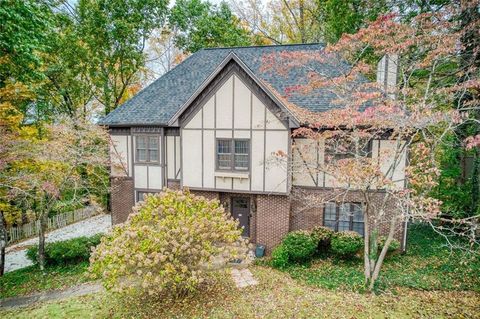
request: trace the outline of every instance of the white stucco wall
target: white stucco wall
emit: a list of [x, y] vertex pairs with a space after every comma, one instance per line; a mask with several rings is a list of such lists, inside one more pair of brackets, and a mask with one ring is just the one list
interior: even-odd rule
[[165, 148], [166, 150], [166, 171], [168, 179], [180, 179], [181, 160], [180, 159], [180, 136], [165, 136], [166, 142]]
[[395, 140], [376, 140], [372, 145], [372, 157], [376, 158], [380, 161], [381, 165], [381, 169], [382, 173], [386, 175], [390, 179], [394, 182], [396, 187], [400, 189], [404, 188], [405, 179], [406, 157], [406, 148], [403, 147], [403, 143], [401, 144]]
[[[296, 146], [293, 152], [293, 170], [292, 183], [297, 186], [320, 187], [341, 187], [345, 186], [340, 183], [332, 176], [319, 171], [317, 168], [317, 160], [320, 166], [324, 161], [324, 142], [321, 141], [317, 143], [312, 140], [301, 138], [295, 139]], [[380, 166], [383, 173], [395, 183], [395, 186], [401, 189], [404, 185], [406, 161], [406, 149], [403, 149], [401, 155], [395, 160], [397, 142], [393, 140], [374, 140], [372, 143], [371, 156], [381, 162]]]
[[110, 151], [111, 167], [111, 175], [116, 177], [121, 176], [131, 176], [132, 172], [131, 151], [131, 137], [127, 135], [111, 135]]
[[[288, 188], [286, 168], [276, 165], [270, 165], [268, 162], [273, 153], [280, 150], [289, 153], [289, 129], [261, 101], [237, 75], [231, 75], [222, 85], [197, 111], [181, 128], [182, 168], [183, 168], [182, 185], [192, 188], [200, 188], [214, 190], [244, 191], [278, 193], [287, 193]], [[216, 170], [216, 138], [250, 139], [250, 168], [248, 172], [221, 172]]]

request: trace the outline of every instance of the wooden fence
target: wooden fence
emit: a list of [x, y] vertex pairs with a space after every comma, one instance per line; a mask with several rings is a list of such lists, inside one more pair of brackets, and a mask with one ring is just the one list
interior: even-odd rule
[[[52, 217], [48, 218], [47, 231], [57, 229], [87, 218], [94, 216], [100, 213], [102, 210], [95, 206], [87, 206], [87, 207], [73, 211], [60, 214], [56, 215]], [[38, 235], [40, 228], [40, 221], [38, 220], [16, 227], [12, 227], [7, 230], [8, 236], [8, 244], [24, 239], [36, 236]]]

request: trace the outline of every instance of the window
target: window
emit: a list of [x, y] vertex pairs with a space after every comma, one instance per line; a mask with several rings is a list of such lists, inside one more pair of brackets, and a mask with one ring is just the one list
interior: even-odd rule
[[371, 156], [371, 140], [364, 140], [360, 141], [360, 149], [358, 155], [355, 148], [355, 144], [352, 142], [347, 144], [346, 140], [334, 139], [329, 140], [326, 146], [326, 154], [329, 159], [334, 162], [342, 159], [351, 158], [355, 157], [357, 155], [361, 157], [367, 157]]
[[348, 230], [355, 231], [363, 236], [364, 234], [364, 222], [362, 208], [360, 203], [337, 203], [329, 202], [325, 204], [324, 211], [324, 226], [325, 226], [335, 231], [343, 231]]
[[155, 163], [159, 163], [159, 153], [158, 136], [151, 136], [136, 136], [136, 162]]
[[143, 201], [145, 196], [149, 194], [155, 194], [155, 192], [141, 191], [137, 191], [137, 202], [139, 201]]
[[249, 167], [249, 158], [250, 144], [249, 140], [233, 139], [217, 139], [217, 170], [224, 170], [248, 171]]
[[232, 165], [231, 156], [232, 158], [231, 141], [229, 140], [217, 140], [217, 168], [220, 169], [232, 169]]

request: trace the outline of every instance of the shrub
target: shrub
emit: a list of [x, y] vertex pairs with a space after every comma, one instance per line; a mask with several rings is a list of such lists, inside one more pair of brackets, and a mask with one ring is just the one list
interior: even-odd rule
[[[90, 256], [92, 247], [98, 245], [103, 234], [98, 234], [91, 237], [80, 237], [58, 242], [48, 243], [45, 246], [45, 257], [46, 265], [62, 265], [78, 263], [84, 261], [88, 261]], [[38, 245], [35, 245], [27, 250], [27, 256], [32, 262], [37, 263], [38, 261]]]
[[338, 232], [333, 234], [331, 241], [331, 251], [335, 254], [341, 257], [345, 258], [349, 258], [354, 256], [364, 245], [364, 241], [362, 237], [357, 233], [353, 231], [344, 231]]
[[332, 229], [322, 226], [318, 226], [313, 228], [311, 235], [318, 243], [317, 248], [318, 251], [323, 253], [328, 251], [330, 249], [331, 239], [334, 233]]
[[310, 260], [313, 256], [317, 248], [318, 243], [315, 238], [313, 238], [309, 232], [305, 231], [294, 231], [287, 234], [282, 241], [282, 244], [287, 253], [288, 253], [289, 261], [296, 262], [304, 262]]
[[217, 200], [211, 201], [187, 192], [166, 190], [159, 194], [146, 196], [145, 200], [137, 204], [126, 222], [114, 228], [111, 232], [93, 252], [90, 269], [94, 277], [101, 278], [105, 287], [115, 292], [163, 295], [165, 293], [174, 295], [185, 294], [198, 289], [200, 284], [208, 279], [215, 279], [216, 272], [211, 267], [223, 268], [230, 260], [247, 258], [247, 243], [242, 238], [238, 223], [227, 214]]
[[285, 269], [289, 264], [289, 255], [284, 245], [280, 244], [274, 250], [273, 248], [272, 254], [271, 263], [274, 268], [281, 269]]
[[[394, 239], [393, 239], [390, 244], [388, 248], [388, 252], [393, 252], [399, 249], [400, 247], [400, 243], [398, 240]], [[378, 240], [378, 248], [380, 252], [382, 250], [384, 246], [386, 241], [386, 237], [385, 236], [381, 236]]]

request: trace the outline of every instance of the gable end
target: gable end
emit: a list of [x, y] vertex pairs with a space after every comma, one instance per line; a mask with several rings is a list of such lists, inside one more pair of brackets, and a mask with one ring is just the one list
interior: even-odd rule
[[184, 111], [179, 117], [179, 126], [183, 126], [190, 121], [193, 117], [201, 108], [222, 86], [232, 75], [236, 75], [267, 108], [272, 113], [280, 120], [287, 129], [292, 125], [292, 120], [291, 115], [285, 112], [284, 108], [278, 105], [256, 82], [236, 61], [235, 59], [231, 59], [203, 89]]

